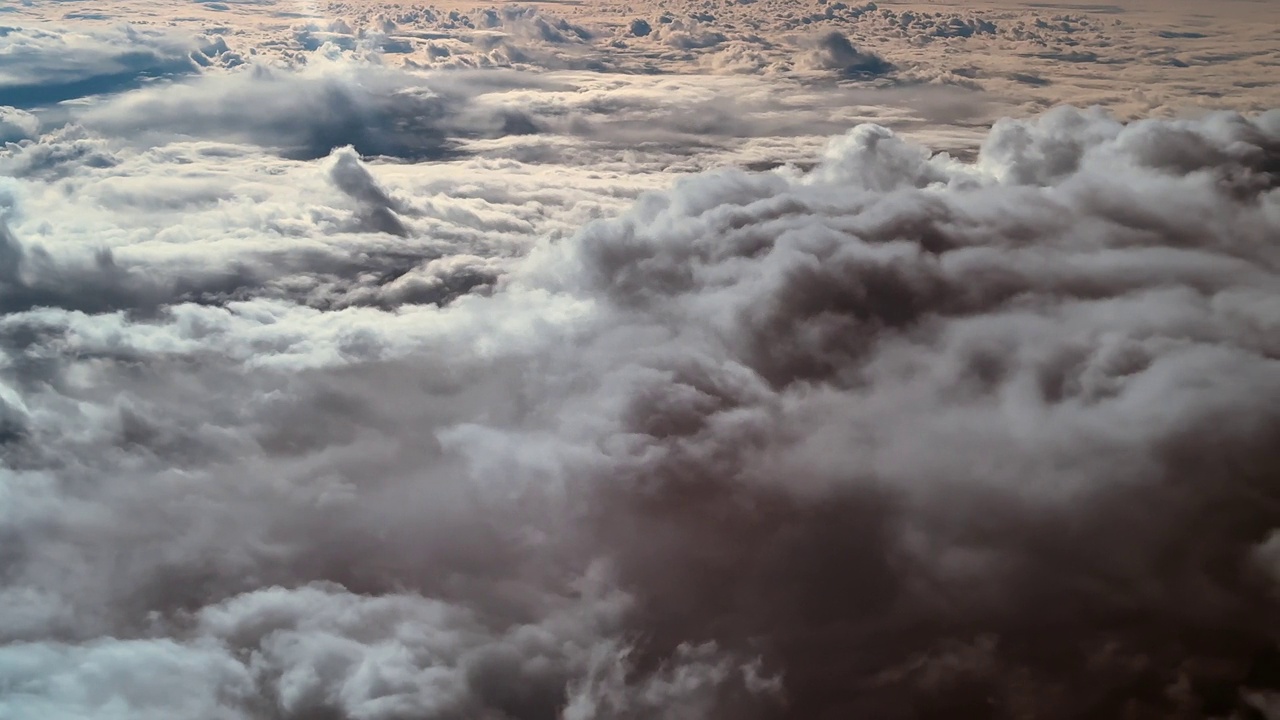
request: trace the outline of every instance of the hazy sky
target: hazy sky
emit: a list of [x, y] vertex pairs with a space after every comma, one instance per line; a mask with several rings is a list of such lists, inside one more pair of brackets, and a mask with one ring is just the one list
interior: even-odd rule
[[959, 3], [727, 2], [392, 5], [274, 0], [21, 1], [0, 7], [0, 720], [575, 720], [1280, 718], [1280, 109], [1280, 5], [1270, 2]]

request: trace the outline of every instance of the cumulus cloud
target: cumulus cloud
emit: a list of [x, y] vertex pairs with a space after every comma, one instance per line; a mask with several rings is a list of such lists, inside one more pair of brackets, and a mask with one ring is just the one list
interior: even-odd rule
[[[574, 249], [587, 286], [647, 330], [648, 363], [639, 360], [612, 418], [624, 436], [613, 458], [641, 486], [606, 523], [661, 624], [676, 637], [763, 638], [789, 679], [795, 715], [946, 716], [955, 712], [1062, 717], [1117, 713], [1127, 705], [1166, 715], [1200, 712], [1198, 703], [1242, 702], [1233, 689], [1272, 656], [1275, 639], [1266, 628], [1275, 597], [1247, 563], [1275, 523], [1275, 395], [1280, 389], [1273, 320], [1278, 282], [1274, 249], [1276, 118], [1123, 125], [1067, 109], [1035, 123], [1009, 122], [994, 129], [976, 168], [929, 156], [879, 128], [863, 127], [834, 144], [824, 164], [803, 180], [743, 175], [700, 177], [642, 205], [629, 218], [588, 230]], [[636, 536], [664, 538], [658, 547], [625, 543]]]
[[2, 106], [0, 110], [0, 143], [14, 142], [35, 137], [40, 125], [38, 118], [34, 114], [9, 106]]
[[[565, 149], [553, 175], [478, 149], [534, 131], [599, 142], [597, 159], [634, 141], [665, 85], [583, 89], [561, 78], [467, 73], [453, 80], [314, 60], [297, 73], [258, 67], [122, 94], [71, 114], [68, 128], [32, 127], [6, 150], [0, 197], [0, 441], [4, 449], [0, 542], [0, 717], [241, 718], [685, 718], [1202, 716], [1244, 712], [1274, 692], [1280, 371], [1278, 115], [1132, 123], [1066, 107], [1036, 120], [997, 123], [972, 164], [932, 152], [870, 123], [832, 140], [811, 170], [716, 170], [631, 199], [665, 178], [623, 155], [617, 177]], [[693, 121], [715, 99], [698, 94], [645, 140], [764, 135], [778, 120], [746, 118], [719, 135]], [[475, 173], [462, 183], [436, 166], [448, 160]], [[540, 104], [507, 102], [528, 89], [545, 93]]]
[[875, 54], [859, 51], [846, 36], [838, 32], [834, 31], [817, 38], [805, 60], [805, 64], [814, 69], [833, 70], [846, 77], [857, 78], [872, 78], [888, 74], [894, 70], [893, 65]]
[[654, 38], [674, 48], [684, 50], [695, 50], [716, 47], [728, 39], [726, 35], [695, 20], [686, 21], [678, 19], [672, 19], [662, 25], [652, 33]]

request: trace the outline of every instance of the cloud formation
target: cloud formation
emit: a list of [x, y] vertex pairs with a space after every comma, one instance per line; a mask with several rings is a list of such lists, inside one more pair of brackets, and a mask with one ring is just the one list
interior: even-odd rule
[[[1222, 716], [1262, 707], [1275, 695], [1280, 376], [1279, 114], [1131, 123], [1071, 108], [994, 126], [973, 164], [933, 153], [871, 123], [832, 140], [812, 170], [716, 170], [640, 196], [583, 173], [581, 189], [498, 160], [503, 185], [406, 185], [404, 169], [360, 154], [418, 158], [417, 150], [520, 137], [457, 119], [503, 117], [501, 107], [444, 84], [404, 90], [394, 72], [371, 69], [356, 82], [321, 64], [289, 82], [259, 69], [135, 92], [92, 106], [72, 126], [9, 146], [0, 197], [0, 423], [5, 501], [0, 521], [0, 718], [617, 718]], [[111, 209], [54, 218], [68, 189]], [[359, 122], [337, 119], [339, 92], [359, 92]], [[289, 143], [290, 107], [296, 124], [335, 131]], [[246, 120], [217, 113], [249, 101], [264, 111]], [[163, 162], [197, 171], [147, 183]], [[563, 130], [546, 106], [527, 115]]]
[[[323, 157], [336, 148], [349, 144], [364, 155], [385, 156], [417, 161], [450, 157], [457, 139], [535, 132], [531, 122], [514, 109], [489, 115], [463, 112], [465, 102], [478, 94], [508, 86], [501, 76], [472, 75], [470, 89], [442, 81], [429, 84], [423, 79], [398, 70], [340, 62], [325, 62], [321, 57], [300, 73], [258, 65], [246, 72], [202, 76], [195, 82], [125, 94], [85, 114], [79, 121], [85, 128], [121, 137], [132, 131], [139, 140], [163, 141], [184, 136], [256, 144], [305, 161]], [[242, 113], [244, 107], [255, 107], [255, 113]]]
[[823, 35], [815, 40], [813, 48], [807, 58], [808, 64], [814, 69], [837, 71], [842, 76], [853, 78], [872, 78], [885, 75], [893, 71], [893, 65], [873, 53], [864, 53], [855, 48], [848, 38], [839, 32], [834, 31]]
[[219, 39], [203, 42], [176, 34], [122, 25], [108, 30], [77, 32], [58, 27], [0, 27], [0, 35], [5, 41], [0, 47], [0, 105], [27, 108], [40, 107], [88, 96], [114, 93], [144, 85], [149, 81], [190, 74], [210, 65], [232, 66], [243, 61]]
[[[975, 168], [936, 158], [867, 125], [834, 143], [824, 163], [805, 179], [736, 175], [693, 179], [621, 221], [589, 230], [576, 250], [588, 287], [603, 294], [651, 349], [616, 406], [615, 432], [628, 438], [613, 459], [639, 487], [606, 522], [658, 623], [677, 638], [703, 632], [724, 643], [754, 638], [779, 662], [792, 694], [792, 716], [1111, 716], [1131, 707], [1162, 716], [1217, 715], [1252, 669], [1272, 661], [1275, 587], [1253, 560], [1276, 522], [1276, 395], [1280, 390], [1273, 317], [1278, 289], [1274, 254], [1277, 118], [1216, 117], [1204, 123], [1119, 123], [1065, 109], [1033, 123], [1005, 122], [994, 129]], [[626, 544], [633, 537], [660, 537], [659, 547]]]

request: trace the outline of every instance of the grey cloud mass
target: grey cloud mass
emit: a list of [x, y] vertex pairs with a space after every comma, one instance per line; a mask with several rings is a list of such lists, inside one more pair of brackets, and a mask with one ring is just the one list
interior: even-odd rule
[[823, 10], [764, 1], [777, 28], [752, 28], [746, 4], [632, 11], [614, 25], [537, 10], [332, 6], [187, 2], [193, 18], [271, 12], [288, 40], [249, 47], [230, 19], [201, 38], [135, 30], [0, 29], [0, 71], [0, 720], [671, 720], [1273, 718], [1280, 699], [1280, 110], [1141, 119], [1071, 106], [985, 123], [1002, 100], [982, 91], [986, 71], [932, 66], [928, 48], [998, 41], [1036, 46], [1115, 33], [1094, 14], [1021, 18], [830, 4]]

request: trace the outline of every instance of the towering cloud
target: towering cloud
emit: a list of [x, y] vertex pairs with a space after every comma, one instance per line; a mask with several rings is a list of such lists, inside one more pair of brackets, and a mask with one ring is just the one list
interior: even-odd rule
[[[122, 224], [101, 232], [114, 250], [80, 257], [42, 236], [36, 210], [61, 179], [35, 175], [0, 186], [7, 227], [0, 236], [0, 439], [5, 467], [0, 528], [0, 717], [404, 720], [410, 718], [1202, 717], [1275, 712], [1280, 584], [1280, 114], [1124, 124], [1066, 107], [1035, 120], [997, 123], [973, 164], [934, 154], [871, 124], [833, 140], [813, 171], [713, 171], [641, 197], [629, 210], [533, 247], [425, 242], [416, 222], [447, 210], [397, 191], [350, 149], [336, 149], [314, 173], [236, 154], [236, 141], [283, 149], [274, 119], [229, 138], [211, 119], [148, 114], [185, 137], [163, 153], [217, 153], [256, 172], [287, 173], [313, 205], [309, 222], [273, 205], [257, 213], [220, 211], [227, 241], [179, 251]], [[88, 130], [110, 134], [134, 109], [175, 110], [158, 92], [86, 116]], [[212, 182], [173, 190], [200, 207], [220, 207]], [[263, 244], [229, 262], [236, 237]], [[467, 216], [481, 228], [505, 227], [492, 214]], [[428, 138], [447, 147], [452, 120]]]

